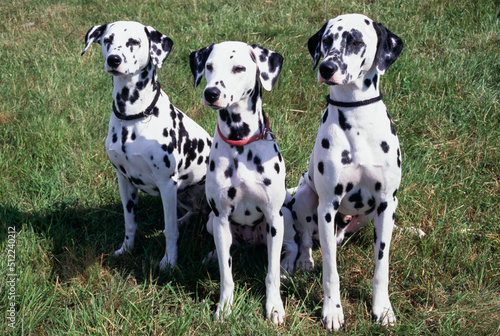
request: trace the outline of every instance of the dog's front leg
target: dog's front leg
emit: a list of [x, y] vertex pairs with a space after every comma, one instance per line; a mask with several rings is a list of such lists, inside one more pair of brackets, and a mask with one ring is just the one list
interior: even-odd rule
[[230, 314], [233, 301], [234, 291], [234, 283], [232, 275], [232, 258], [230, 254], [230, 249], [232, 242], [232, 238], [229, 220], [227, 215], [218, 214], [220, 215], [213, 218], [213, 232], [220, 272], [220, 296], [219, 305], [214, 316], [215, 320], [219, 320]]
[[327, 330], [338, 330], [344, 323], [344, 316], [341, 304], [339, 275], [337, 270], [336, 257], [337, 247], [334, 219], [337, 212], [330, 201], [325, 202], [320, 196], [320, 203], [318, 207], [318, 227], [323, 260], [323, 278], [324, 300], [322, 317], [324, 325]]
[[125, 236], [124, 241], [120, 249], [119, 249], [114, 252], [114, 256], [122, 255], [126, 251], [131, 251], [134, 245], [135, 235], [137, 230], [137, 226], [135, 218], [137, 210], [138, 197], [137, 188], [124, 176], [117, 171], [119, 190], [123, 207], [124, 214], [125, 228]]
[[268, 273], [266, 279], [266, 309], [267, 317], [276, 325], [282, 325], [284, 322], [285, 312], [280, 294], [280, 259], [284, 233], [284, 219], [280, 211], [278, 211], [266, 216], [267, 226], [268, 266]]
[[177, 243], [179, 235], [177, 220], [177, 190], [176, 183], [173, 179], [169, 179], [164, 185], [159, 187], [163, 205], [165, 226], [164, 233], [166, 240], [166, 252], [160, 263], [160, 270], [163, 270], [174, 267], [177, 261]]
[[393, 326], [396, 320], [389, 297], [388, 291], [389, 277], [389, 252], [394, 222], [394, 215], [397, 203], [393, 202], [382, 202], [377, 208], [377, 214], [374, 219], [374, 234], [375, 240], [374, 244], [375, 264], [375, 268], [373, 280], [373, 319], [381, 324], [385, 326]]

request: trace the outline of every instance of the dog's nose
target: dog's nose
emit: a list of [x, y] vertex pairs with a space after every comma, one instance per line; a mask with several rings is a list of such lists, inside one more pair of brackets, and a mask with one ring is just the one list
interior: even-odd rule
[[338, 69], [338, 67], [335, 63], [331, 62], [322, 62], [319, 69], [320, 74], [324, 79], [329, 80], [334, 74]]
[[208, 103], [212, 104], [216, 102], [219, 99], [221, 92], [218, 88], [214, 87], [209, 88], [205, 89], [204, 93], [205, 99]]
[[112, 68], [116, 68], [121, 64], [122, 60], [120, 56], [116, 55], [110, 55], [107, 59], [107, 61], [108, 65]]

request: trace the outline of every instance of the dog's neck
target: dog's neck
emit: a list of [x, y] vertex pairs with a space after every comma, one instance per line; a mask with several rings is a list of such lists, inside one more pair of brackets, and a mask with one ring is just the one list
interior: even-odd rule
[[220, 131], [228, 140], [242, 140], [247, 139], [264, 131], [265, 123], [265, 119], [264, 112], [262, 108], [261, 89], [261, 84], [257, 79], [255, 87], [251, 94], [242, 99], [236, 103], [231, 105], [227, 108], [218, 111], [218, 123]]
[[122, 115], [129, 116], [139, 114], [148, 108], [153, 101], [157, 92], [160, 88], [157, 84], [157, 77], [156, 68], [150, 61], [147, 66], [140, 71], [132, 75], [113, 75], [113, 104], [117, 111]]
[[373, 67], [363, 76], [361, 76], [356, 80], [348, 84], [342, 85], [334, 85], [330, 86], [330, 98], [336, 101], [348, 103], [366, 101], [380, 96], [379, 84], [380, 82], [380, 75], [375, 67]]

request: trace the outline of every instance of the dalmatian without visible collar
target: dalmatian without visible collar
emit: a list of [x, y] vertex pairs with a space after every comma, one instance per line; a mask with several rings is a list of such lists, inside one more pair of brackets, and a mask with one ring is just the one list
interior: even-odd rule
[[[175, 266], [177, 259], [178, 224], [186, 222], [193, 213], [203, 210], [203, 201], [204, 183], [211, 142], [211, 138], [206, 131], [173, 105], [157, 80], [156, 68], [160, 68], [170, 52], [173, 43], [171, 39], [152, 28], [136, 22], [121, 21], [92, 27], [85, 36], [85, 47], [81, 55], [88, 49], [92, 42], [100, 43], [105, 61], [105, 71], [113, 76], [113, 113], [110, 119], [106, 147], [108, 155], [116, 171], [125, 219], [125, 238], [122, 247], [113, 254], [117, 256], [133, 248], [137, 227], [135, 219], [139, 190], [151, 195], [160, 195], [163, 203], [165, 224], [166, 252], [160, 263], [160, 269]], [[184, 217], [177, 219], [177, 204], [186, 209], [187, 213]]]
[[345, 323], [341, 302], [339, 277], [336, 265], [337, 242], [342, 241], [345, 233], [355, 231], [363, 226], [366, 218], [374, 218], [375, 251], [375, 270], [373, 280], [373, 318], [383, 325], [393, 325], [396, 319], [389, 298], [388, 290], [389, 268], [389, 251], [397, 201], [396, 195], [401, 179], [401, 152], [395, 129], [380, 95], [379, 86], [380, 77], [398, 57], [403, 47], [403, 41], [380, 24], [360, 14], [348, 14], [329, 20], [308, 42], [309, 51], [314, 60], [314, 69], [319, 64], [318, 81], [329, 85], [331, 93], [327, 97], [328, 105], [323, 114], [307, 172], [303, 175], [291, 204], [292, 212], [301, 240], [300, 255], [297, 261], [297, 268], [312, 268], [311, 241], [316, 221], [323, 258], [323, 287], [324, 291], [323, 322], [327, 330], [338, 329]]
[[240, 42], [223, 42], [200, 49], [190, 54], [190, 64], [197, 86], [205, 73], [207, 82], [203, 95], [203, 104], [218, 111], [218, 123], [211, 150], [206, 182], [206, 196], [212, 211], [207, 227], [214, 237], [221, 276], [221, 291], [219, 304], [214, 317], [218, 319], [230, 313], [234, 291], [234, 283], [231, 272], [232, 260], [230, 253], [231, 244], [240, 240], [255, 242], [266, 242], [268, 249], [268, 273], [266, 279], [266, 314], [277, 326], [284, 322], [285, 313], [280, 294], [280, 258], [284, 235], [286, 241], [293, 241], [294, 233], [284, 231], [284, 212], [289, 210], [282, 207], [286, 198], [284, 161], [277, 145], [268, 127], [268, 122], [262, 108], [261, 89], [271, 90], [281, 70], [283, 58], [277, 53], [256, 45], [251, 46]]

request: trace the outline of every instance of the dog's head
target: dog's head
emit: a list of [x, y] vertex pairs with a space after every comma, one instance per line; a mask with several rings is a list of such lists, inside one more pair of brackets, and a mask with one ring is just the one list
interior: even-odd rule
[[203, 104], [217, 110], [226, 108], [246, 98], [250, 97], [256, 89], [260, 95], [260, 85], [270, 92], [282, 68], [283, 57], [277, 53], [257, 45], [250, 45], [240, 42], [223, 42], [218, 44], [213, 44], [191, 53], [189, 57], [191, 69], [194, 77], [195, 87], [199, 84], [204, 74], [206, 75], [207, 84], [203, 96]]
[[151, 62], [153, 66], [160, 68], [170, 53], [173, 43], [171, 39], [160, 33], [150, 26], [147, 27], [139, 23], [130, 21], [119, 21], [116, 22], [92, 27], [87, 33], [85, 37], [85, 47], [82, 53], [82, 56], [93, 42], [100, 43], [105, 61], [105, 71], [113, 75], [131, 75], [135, 74], [144, 68]]
[[387, 69], [399, 56], [403, 48], [403, 41], [380, 23], [373, 21], [364, 15], [356, 14], [348, 14], [339, 16], [326, 22], [320, 30], [308, 40], [308, 49], [314, 60], [314, 69], [318, 64], [322, 56], [323, 57], [318, 74], [318, 81], [333, 85], [339, 85], [351, 83], [361, 77], [374, 67], [380, 74], [384, 74]]

